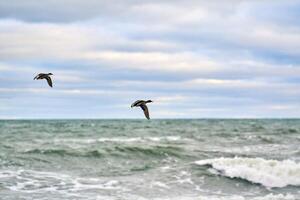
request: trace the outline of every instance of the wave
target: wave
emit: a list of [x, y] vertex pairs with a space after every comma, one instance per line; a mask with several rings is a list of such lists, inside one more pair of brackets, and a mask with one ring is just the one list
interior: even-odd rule
[[249, 181], [253, 183], [260, 184], [266, 187], [271, 188], [280, 188], [288, 186], [300, 186], [300, 164], [290, 160], [279, 161], [275, 160], [266, 160], [262, 158], [244, 158], [237, 157], [233, 158], [223, 158], [211, 159], [196, 161], [195, 163], [202, 166], [206, 165], [210, 166], [215, 170], [208, 170], [212, 173], [215, 173], [219, 175], [231, 178], [240, 178]]
[[63, 156], [80, 157], [85, 157], [98, 158], [106, 156], [128, 156], [132, 155], [137, 156], [147, 156], [160, 157], [169, 156], [180, 157], [182, 150], [182, 149], [178, 147], [168, 146], [151, 146], [147, 147], [131, 146], [114, 146], [116, 147], [103, 148], [100, 150], [88, 150], [80, 149], [82, 150], [69, 149], [71, 150], [63, 149], [34, 149], [23, 152], [26, 154], [37, 154], [55, 156], [60, 156], [65, 157]]
[[138, 154], [152, 156], [173, 156], [180, 157], [180, 156], [179, 152], [183, 150], [182, 149], [178, 147], [166, 146], [157, 146], [148, 148], [144, 147], [135, 147], [127, 146], [125, 147], [115, 147], [115, 150], [121, 152], [131, 154]]
[[58, 142], [59, 144], [64, 143], [82, 143], [86, 144], [99, 143], [107, 142], [116, 143], [125, 143], [144, 142], [174, 142], [183, 140], [187, 140], [185, 139], [184, 139], [179, 136], [166, 136], [162, 137], [130, 137], [132, 138], [120, 137], [103, 138], [83, 139], [82, 138], [78, 139], [66, 138], [56, 139], [53, 141], [57, 144]]
[[24, 152], [27, 154], [38, 154], [49, 155], [66, 156], [83, 157], [102, 157], [103, 155], [102, 153], [96, 150], [84, 152], [79, 152], [73, 151], [75, 152], [64, 150], [66, 149], [44, 149], [46, 150], [38, 149], [34, 149]]
[[[122, 194], [122, 199], [138, 199], [142, 200], [151, 199], [135, 195], [134, 193], [125, 182], [121, 180], [102, 177], [97, 178], [72, 176], [72, 175], [62, 173], [41, 171], [27, 170], [5, 170], [0, 172], [0, 178], [8, 181], [3, 181], [1, 187], [9, 190], [9, 191], [20, 194], [28, 194], [32, 196], [35, 194], [48, 195], [46, 194], [53, 193], [59, 197], [61, 194], [63, 200], [68, 196], [75, 196], [79, 197], [79, 194], [89, 194], [88, 192], [93, 190], [98, 192], [97, 199], [102, 194], [106, 192], [110, 194]], [[186, 196], [152, 198], [154, 200], [227, 200], [297, 200], [298, 198], [290, 194], [269, 194], [264, 196], [254, 197], [250, 196], [246, 197], [238, 195], [210, 195], [201, 195], [201, 194], [192, 197]], [[153, 182], [153, 185], [162, 188], [169, 189], [169, 186], [161, 182]], [[121, 198], [111, 195], [108, 197], [99, 199], [111, 199], [116, 200]], [[83, 196], [86, 198], [75, 198], [78, 199], [94, 199]]]
[[64, 193], [66, 192], [72, 193], [75, 191], [89, 190], [93, 189], [108, 190], [119, 190], [121, 189], [119, 181], [115, 180], [105, 180], [102, 178], [74, 177], [66, 174], [29, 170], [19, 170], [15, 171], [9, 170], [0, 171], [0, 178], [11, 181], [3, 182], [2, 186], [12, 191], [23, 192], [27, 193], [46, 192], [60, 192]]
[[298, 130], [293, 128], [286, 129], [282, 128], [278, 129], [275, 131], [280, 134], [286, 134], [284, 135], [289, 134], [297, 134], [298, 132]]
[[287, 195], [280, 194], [276, 195], [272, 194], [267, 194], [269, 195], [258, 197], [254, 197], [250, 198], [236, 195], [230, 196], [226, 196], [222, 197], [218, 196], [209, 196], [191, 197], [187, 197], [169, 198], [156, 198], [152, 200], [298, 200], [298, 198], [294, 197], [295, 196], [289, 194]]

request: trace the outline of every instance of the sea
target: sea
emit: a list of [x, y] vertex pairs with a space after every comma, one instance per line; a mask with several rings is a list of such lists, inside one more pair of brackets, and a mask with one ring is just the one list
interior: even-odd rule
[[0, 200], [140, 200], [300, 200], [300, 119], [210, 119], [146, 120], [141, 120], [0, 120]]

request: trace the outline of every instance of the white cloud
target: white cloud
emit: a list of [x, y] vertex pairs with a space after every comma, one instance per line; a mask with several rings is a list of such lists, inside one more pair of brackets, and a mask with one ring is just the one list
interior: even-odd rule
[[281, 52], [292, 55], [299, 55], [300, 53], [299, 48], [300, 50], [300, 29], [290, 28], [284, 27], [275, 27], [271, 25], [262, 24], [258, 24], [250, 30], [246, 31], [241, 30], [233, 32], [231, 36], [226, 36], [234, 43], [235, 43], [250, 47], [255, 47], [264, 49], [277, 52]]
[[[209, 91], [209, 90], [213, 91], [217, 90], [222, 91], [226, 91], [230, 90], [235, 89], [242, 91], [249, 91], [253, 92], [262, 91], [275, 93], [276, 92], [280, 92], [283, 94], [290, 92], [294, 92], [296, 93], [300, 92], [300, 90], [297, 83], [289, 83], [278, 81], [267, 80], [253, 79], [237, 79], [233, 80], [229, 79], [213, 79], [197, 78], [195, 79], [179, 81], [117, 81], [113, 83], [121, 88], [133, 88], [141, 90], [145, 88], [151, 88], [152, 90], [156, 90], [160, 91], [161, 89], [166, 90], [174, 91], [178, 90], [182, 91], [186, 90], [187, 91]], [[180, 95], [176, 97], [180, 98]]]
[[[127, 0], [117, 3], [92, 0], [88, 3], [80, 0], [60, 2], [47, 0], [42, 3], [32, 0], [17, 3], [13, 0], [8, 3], [0, 2], [0, 77], [1, 81], [0, 90], [2, 99], [9, 97], [13, 99], [9, 108], [21, 103], [20, 94], [28, 101], [23, 104], [28, 106], [38, 102], [42, 105], [43, 101], [48, 102], [55, 100], [55, 105], [63, 106], [77, 104], [72, 100], [87, 104], [92, 107], [97, 107], [99, 99], [107, 102], [107, 106], [124, 105], [137, 98], [149, 98], [155, 101], [153, 110], [159, 116], [171, 117], [176, 116], [188, 117], [186, 113], [192, 112], [191, 116], [225, 116], [231, 108], [238, 115], [255, 116], [254, 110], [259, 108], [261, 117], [264, 111], [274, 114], [287, 116], [289, 112], [294, 116], [298, 106], [294, 103], [299, 101], [300, 95], [299, 83], [300, 69], [298, 56], [300, 55], [300, 30], [298, 22], [287, 24], [269, 19], [265, 20], [258, 15], [254, 15], [255, 11], [265, 8], [272, 10], [273, 1], [244, 1], [240, 0], [222, 1], [166, 1], [143, 1]], [[33, 76], [40, 72], [52, 72], [55, 88], [48, 88], [46, 84], [32, 81]], [[281, 9], [281, 5], [298, 5], [290, 1], [276, 3], [277, 12]], [[275, 14], [281, 18], [281, 11]]]
[[0, 26], [0, 48], [1, 46], [0, 54], [1, 58], [7, 60], [13, 60], [20, 59], [24, 60], [33, 59], [49, 59], [53, 58], [60, 59], [67, 59], [72, 56], [74, 57], [81, 50], [85, 48], [92, 42], [86, 39], [88, 38], [85, 34], [83, 30], [75, 26], [66, 26], [50, 24], [31, 24], [9, 20], [7, 21], [1, 21]]
[[217, 67], [215, 62], [206, 58], [202, 58], [198, 56], [187, 53], [175, 54], [162, 53], [144, 52], [137, 53], [121, 52], [90, 52], [83, 56], [88, 60], [92, 60], [110, 63], [121, 68], [123, 67], [128, 68], [152, 71], [156, 71], [185, 72], [194, 72], [201, 71], [199, 72], [215, 71]]
[[163, 106], [168, 105], [172, 105], [176, 104], [175, 105], [179, 103], [183, 103], [187, 101], [188, 100], [188, 96], [182, 95], [169, 95], [167, 96], [159, 96], [154, 98], [153, 101], [155, 104], [156, 105], [160, 106], [161, 105]]

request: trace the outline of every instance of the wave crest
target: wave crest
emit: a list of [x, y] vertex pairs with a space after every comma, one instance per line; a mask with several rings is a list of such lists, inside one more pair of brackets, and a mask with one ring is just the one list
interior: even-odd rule
[[64, 149], [47, 149], [43, 150], [39, 149], [35, 149], [24, 152], [27, 154], [39, 154], [48, 155], [65, 156], [83, 157], [101, 157], [103, 156], [102, 153], [96, 150], [89, 151], [85, 152], [79, 152], [73, 151], [75, 152], [68, 151]]
[[98, 158], [106, 156], [130, 156], [130, 155], [134, 156], [138, 155], [143, 156], [151, 156], [155, 157], [170, 156], [180, 157], [182, 150], [182, 149], [178, 147], [168, 146], [151, 146], [147, 147], [131, 146], [114, 146], [116, 147], [103, 148], [100, 150], [87, 150], [83, 149], [79, 150], [69, 149], [34, 149], [23, 152], [26, 154], [36, 154], [45, 155], [60, 156], [65, 157], [63, 156], [80, 157], [85, 157]]
[[275, 160], [266, 160], [262, 158], [244, 158], [236, 157], [234, 158], [222, 158], [202, 160], [196, 162], [196, 164], [201, 166], [206, 165], [211, 166], [214, 170], [210, 170], [210, 172], [214, 172], [220, 175], [232, 178], [239, 178], [244, 179], [253, 183], [257, 183], [270, 188], [277, 187], [296, 186], [300, 186], [300, 164], [290, 160], [279, 161]]

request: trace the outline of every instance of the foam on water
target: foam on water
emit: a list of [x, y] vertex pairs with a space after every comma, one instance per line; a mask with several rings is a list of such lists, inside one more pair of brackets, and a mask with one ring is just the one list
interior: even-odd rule
[[123, 143], [142, 142], [150, 142], [148, 141], [154, 142], [167, 141], [167, 142], [183, 140], [182, 139], [180, 136], [165, 136], [163, 137], [119, 137], [103, 138], [85, 139], [55, 139], [54, 142], [57, 143], [69, 143], [67, 142], [76, 143], [86, 143], [88, 144], [102, 142], [108, 142]]
[[[297, 198], [292, 195], [288, 194], [286, 195], [280, 194], [276, 195], [272, 194], [269, 194], [264, 196], [258, 197], [246, 197], [238, 195], [228, 196], [212, 196], [200, 195], [197, 197], [185, 197], [159, 198], [155, 198], [152, 200], [298, 200]], [[145, 200], [147, 199], [142, 199]]]
[[6, 184], [3, 184], [4, 187], [10, 190], [15, 191], [28, 193], [43, 192], [48, 192], [53, 191], [58, 192], [65, 191], [70, 192], [86, 190], [94, 189], [101, 190], [122, 190], [119, 181], [113, 180], [103, 180], [96, 178], [84, 178], [72, 177], [68, 175], [59, 173], [48, 172], [44, 172], [29, 170], [24, 170], [10, 171], [0, 171], [0, 178], [3, 183], [5, 179]]
[[289, 185], [294, 186], [300, 186], [300, 164], [290, 160], [276, 161], [278, 160], [266, 160], [262, 158], [244, 158], [236, 157], [234, 158], [222, 158], [202, 160], [196, 162], [197, 165], [208, 165], [212, 166], [214, 170], [210, 170], [211, 173], [216, 173], [220, 175], [232, 178], [240, 178], [255, 183], [257, 183], [269, 188], [278, 187], [285, 187]]
[[[229, 196], [221, 196], [223, 197], [217, 196], [209, 196], [203, 195], [195, 196], [189, 197], [191, 196], [180, 196], [168, 198], [148, 198], [136, 195], [125, 195], [121, 197], [123, 198], [116, 198], [109, 196], [111, 197], [106, 196], [106, 197], [101, 196], [97, 196], [96, 200], [117, 200], [121, 199], [128, 200], [174, 200], [297, 200], [299, 199], [294, 196], [289, 194], [285, 195], [281, 194], [276, 195], [272, 194], [269, 194], [264, 196], [258, 197], [246, 197], [237, 195]], [[93, 199], [95, 198], [90, 198]]]
[[[24, 121], [0, 121], [0, 199], [12, 200], [19, 199], [30, 200], [35, 199], [46, 200], [97, 200], [202, 200], [300, 200], [299, 169], [300, 159], [299, 146], [300, 120], [145, 120], [46, 120]], [[199, 160], [201, 167], [193, 163]], [[281, 161], [287, 158], [294, 161]]]

